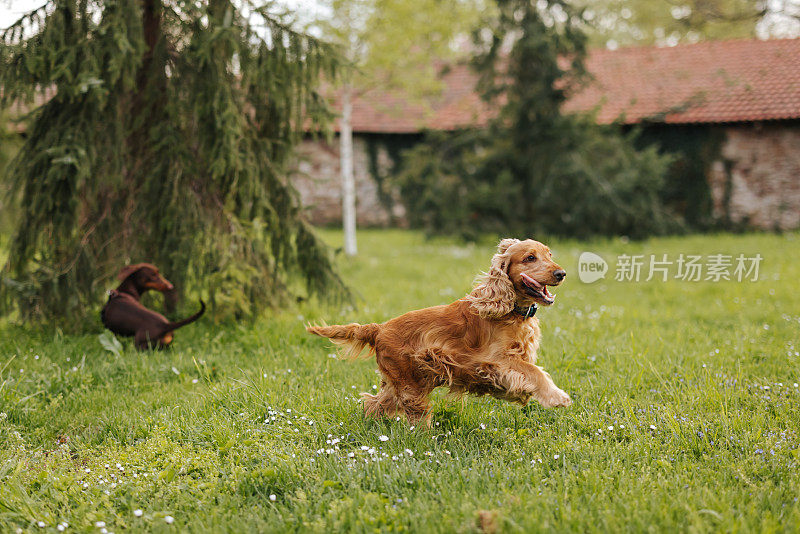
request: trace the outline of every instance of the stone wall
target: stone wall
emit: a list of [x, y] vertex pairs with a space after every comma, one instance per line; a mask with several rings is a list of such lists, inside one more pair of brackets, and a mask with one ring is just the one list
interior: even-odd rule
[[[722, 126], [725, 139], [722, 143], [719, 159], [714, 161], [708, 178], [712, 196], [714, 217], [724, 222], [768, 230], [778, 229], [785, 230], [800, 228], [800, 121], [777, 122]], [[378, 136], [354, 135], [354, 165], [357, 195], [357, 217], [359, 226], [406, 226], [405, 212], [396, 191], [381, 191], [380, 180], [374, 177], [374, 172], [384, 177], [391, 172], [393, 161], [384, 138]], [[329, 143], [307, 139], [299, 148], [300, 156], [294, 183], [313, 223], [323, 225], [341, 223], [341, 191], [338, 138]], [[411, 144], [413, 136], [405, 136], [406, 147]], [[375, 160], [371, 162], [370, 149]]]
[[[292, 183], [299, 192], [308, 217], [314, 224], [321, 225], [340, 224], [342, 219], [342, 207], [339, 147], [339, 138], [335, 137], [330, 143], [323, 140], [308, 139], [302, 142], [298, 149], [299, 157]], [[373, 174], [377, 172], [382, 176], [387, 175], [394, 164], [384, 143], [374, 137], [354, 135], [353, 143], [354, 157], [353, 165], [356, 184], [357, 210], [357, 225], [371, 227], [405, 226], [405, 211], [395, 191], [381, 191], [380, 182]], [[371, 163], [370, 147], [374, 151], [375, 163]]]
[[726, 139], [721, 150], [721, 159], [715, 162], [709, 177], [714, 207], [714, 216], [732, 223], [770, 230], [775, 229], [786, 230], [800, 228], [800, 121], [733, 125], [725, 128]]

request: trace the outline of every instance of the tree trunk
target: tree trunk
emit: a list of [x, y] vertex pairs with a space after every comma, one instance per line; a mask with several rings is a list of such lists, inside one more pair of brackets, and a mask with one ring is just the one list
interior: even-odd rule
[[356, 196], [353, 163], [352, 126], [351, 122], [352, 110], [351, 98], [352, 94], [352, 89], [349, 83], [345, 83], [342, 92], [342, 116], [340, 122], [340, 152], [342, 183], [343, 218], [344, 240], [344, 250], [346, 255], [353, 256], [357, 254], [356, 228]]
[[[167, 86], [166, 63], [163, 11], [163, 0], [139, 0], [142, 7], [142, 24], [144, 40], [146, 46], [136, 80], [136, 89], [131, 99], [130, 116], [132, 117], [131, 132], [128, 142], [132, 164], [128, 171], [128, 179], [131, 183], [132, 195], [129, 200], [135, 203], [141, 194], [140, 189], [143, 176], [149, 173], [152, 163], [160, 159], [160, 155], [154, 152], [153, 147], [154, 134], [152, 130], [153, 123], [148, 117], [164, 117], [167, 113]], [[159, 267], [169, 274], [170, 280], [176, 284], [175, 289], [164, 293], [163, 305], [165, 313], [169, 316], [174, 314], [182, 297], [183, 282], [169, 267], [160, 261]], [[157, 250], [164, 248], [162, 243], [153, 243], [149, 255], [153, 258], [158, 256]], [[158, 230], [159, 222], [151, 221], [155, 236], [163, 235]], [[135, 232], [140, 230], [133, 228], [126, 230]]]

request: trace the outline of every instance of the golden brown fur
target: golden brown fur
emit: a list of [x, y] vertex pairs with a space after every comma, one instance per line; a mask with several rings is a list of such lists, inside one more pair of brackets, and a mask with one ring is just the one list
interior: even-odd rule
[[381, 387], [377, 395], [362, 394], [365, 413], [374, 416], [392, 416], [402, 412], [411, 424], [430, 417], [429, 395], [435, 387], [446, 386], [452, 392], [491, 396], [525, 405], [532, 397], [545, 407], [570, 406], [571, 398], [554, 384], [549, 374], [535, 364], [541, 334], [538, 318], [524, 316], [514, 311], [515, 307], [527, 307], [534, 303], [550, 306], [554, 298], [545, 287], [558, 285], [566, 274], [552, 259], [549, 249], [541, 243], [531, 240], [503, 239], [492, 259], [490, 270], [481, 277], [470, 294], [451, 304], [412, 311], [381, 324], [320, 326], [308, 326], [308, 332], [329, 338], [341, 347], [346, 357], [356, 358], [367, 349], [374, 353], [382, 376]]

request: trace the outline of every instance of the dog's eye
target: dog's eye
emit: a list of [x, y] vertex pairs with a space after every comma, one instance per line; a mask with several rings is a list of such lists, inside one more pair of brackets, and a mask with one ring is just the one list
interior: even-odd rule
[[536, 260], [536, 259], [535, 255], [528, 255], [524, 260], [524, 262], [535, 262]]

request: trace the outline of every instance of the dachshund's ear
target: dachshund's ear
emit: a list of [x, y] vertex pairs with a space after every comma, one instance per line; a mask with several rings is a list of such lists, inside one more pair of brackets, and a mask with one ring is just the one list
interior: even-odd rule
[[120, 281], [123, 281], [136, 272], [142, 268], [143, 264], [134, 264], [123, 267], [117, 276]]
[[471, 294], [467, 296], [467, 300], [471, 302], [472, 309], [480, 316], [484, 318], [499, 318], [513, 311], [516, 298], [516, 293], [507, 272], [509, 264], [509, 258], [506, 254], [507, 248], [519, 240], [507, 239], [502, 241], [498, 247], [499, 252], [493, 256], [490, 269], [479, 278]]

